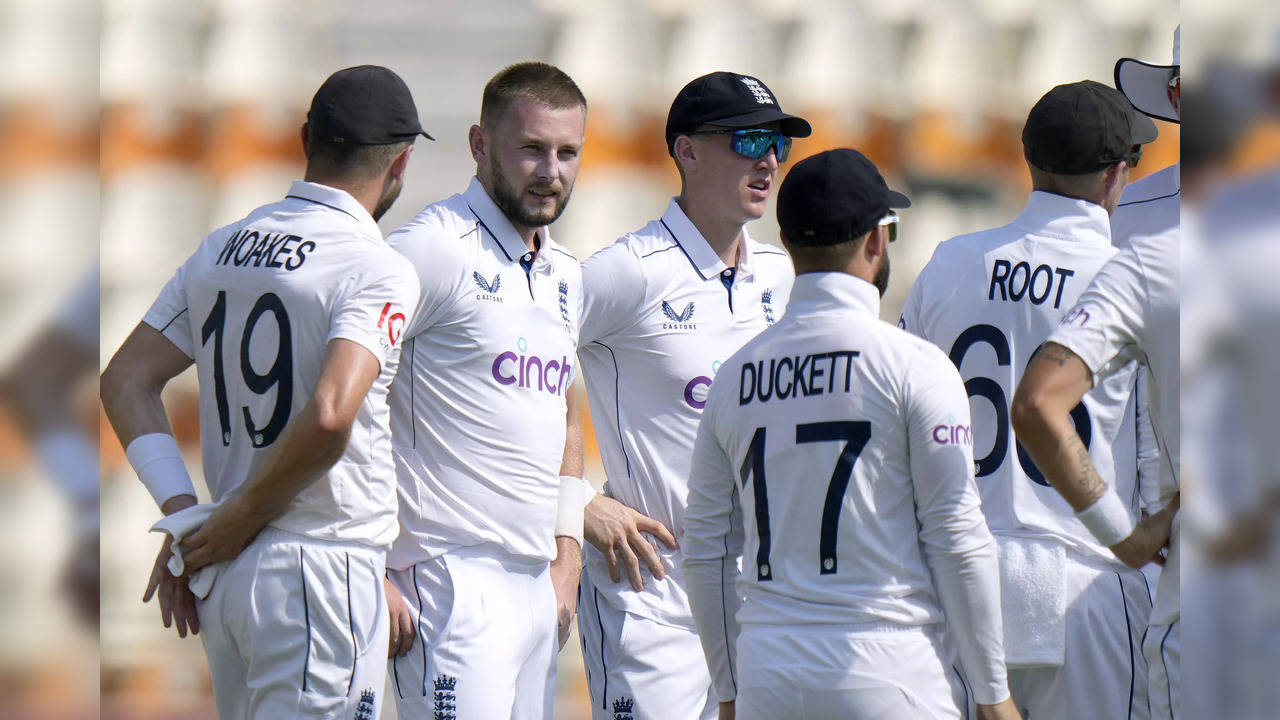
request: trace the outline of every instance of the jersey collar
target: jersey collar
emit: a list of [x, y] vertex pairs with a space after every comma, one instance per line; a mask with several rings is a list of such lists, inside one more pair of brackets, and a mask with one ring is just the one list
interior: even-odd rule
[[1068, 240], [1092, 242], [1111, 245], [1110, 217], [1105, 208], [1088, 201], [1041, 191], [1033, 191], [1030, 196], [1026, 208], [1010, 223], [1029, 234]]
[[[531, 252], [510, 221], [489, 195], [477, 178], [473, 177], [463, 196], [468, 205], [479, 221], [481, 225], [495, 240], [508, 259], [514, 262]], [[541, 237], [538, 250], [535, 254], [535, 266], [549, 262], [551, 247], [549, 228], [543, 227], [537, 230]]]
[[843, 272], [811, 272], [796, 275], [787, 308], [787, 316], [801, 317], [817, 312], [851, 309], [859, 313], [865, 313], [879, 319], [880, 297], [878, 289], [870, 282]]
[[300, 180], [295, 180], [291, 186], [287, 198], [294, 198], [326, 206], [350, 216], [362, 225], [377, 238], [381, 240], [383, 236], [376, 222], [365, 208], [346, 191], [317, 183]]
[[[728, 267], [720, 258], [680, 207], [675, 198], [672, 198], [667, 209], [661, 218], [661, 222], [668, 233], [680, 248], [703, 280], [717, 279]], [[739, 279], [748, 280], [753, 278], [752, 250], [755, 243], [743, 227], [743, 242], [739, 243], [736, 273]]]

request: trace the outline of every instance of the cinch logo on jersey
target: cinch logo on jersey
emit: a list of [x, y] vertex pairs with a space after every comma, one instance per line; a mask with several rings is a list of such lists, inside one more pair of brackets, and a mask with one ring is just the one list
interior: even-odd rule
[[277, 233], [263, 233], [245, 227], [228, 239], [214, 264], [241, 267], [247, 266], [277, 268], [283, 267], [288, 271], [296, 270], [304, 263], [307, 257], [306, 253], [315, 249], [317, 245], [312, 241], [303, 241], [300, 236]]
[[741, 369], [739, 402], [741, 407], [753, 401], [766, 402], [772, 399], [782, 400], [834, 393], [841, 387], [846, 394], [850, 391], [852, 359], [860, 355], [859, 351], [839, 350], [802, 356], [787, 356], [743, 364]]
[[507, 351], [499, 354], [492, 363], [492, 376], [500, 385], [514, 385], [523, 389], [535, 389], [562, 396], [571, 378], [572, 367], [566, 357], [548, 360], [535, 355], [527, 355], [527, 340], [521, 336], [516, 343], [519, 352]]
[[701, 410], [705, 408], [707, 394], [715, 376], [723, 363], [716, 361], [712, 363], [712, 377], [702, 376], [695, 377], [685, 386], [683, 395], [686, 403], [694, 409]]
[[487, 281], [479, 272], [473, 271], [473, 278], [477, 286], [482, 291], [476, 294], [476, 299], [502, 303], [503, 299], [497, 294], [501, 286], [501, 278], [500, 273], [495, 275], [492, 282]]
[[768, 325], [772, 326], [776, 320], [773, 309], [772, 302], [772, 289], [766, 289], [762, 295], [762, 306], [764, 317]]
[[1058, 323], [1062, 327], [1078, 324], [1078, 326], [1083, 327], [1089, 322], [1090, 314], [1083, 308], [1076, 308], [1070, 312]]
[[954, 416], [947, 418], [947, 422], [934, 427], [932, 431], [932, 440], [939, 445], [953, 445], [957, 444], [972, 445], [971, 427], [967, 425], [956, 424]]
[[669, 302], [664, 300], [662, 303], [662, 312], [670, 321], [663, 324], [663, 330], [696, 330], [697, 325], [691, 322], [692, 318], [694, 317], [695, 305], [692, 301], [685, 306], [681, 312], [677, 313], [673, 307]]
[[1053, 291], [1055, 275], [1057, 288], [1053, 308], [1059, 309], [1066, 281], [1076, 273], [1072, 270], [1063, 268], [1053, 268], [1045, 264], [1039, 265], [1033, 270], [1025, 260], [1012, 265], [1008, 260], [996, 259], [993, 266], [988, 299], [993, 301], [998, 285], [1002, 301], [1021, 301], [1025, 296], [1035, 305], [1042, 305]]

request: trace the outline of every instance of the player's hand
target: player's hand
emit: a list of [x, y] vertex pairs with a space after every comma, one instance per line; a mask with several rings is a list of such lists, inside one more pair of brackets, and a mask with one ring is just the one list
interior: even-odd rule
[[580, 547], [575, 539], [562, 536], [556, 536], [557, 556], [549, 567], [557, 602], [557, 616], [559, 649], [563, 648], [569, 636], [576, 608], [582, 563]]
[[264, 523], [255, 514], [243, 509], [234, 497], [220, 505], [196, 531], [186, 536], [179, 544], [183, 548], [184, 574], [188, 577], [201, 567], [234, 559], [263, 527]]
[[157, 556], [146, 590], [142, 599], [144, 603], [149, 602], [153, 595], [158, 597], [163, 626], [167, 628], [175, 624], [179, 636], [185, 638], [188, 630], [194, 635], [199, 633], [199, 623], [195, 597], [188, 587], [186, 577], [174, 577], [167, 567], [167, 563], [172, 554], [171, 549], [172, 537], [167, 535]]
[[1014, 703], [1011, 697], [1002, 702], [991, 705], [976, 704], [977, 716], [978, 720], [1021, 720], [1021, 716]]
[[634, 590], [642, 590], [644, 585], [640, 569], [641, 557], [655, 578], [662, 579], [665, 574], [660, 557], [655, 547], [642, 533], [652, 534], [673, 550], [678, 547], [674, 536], [663, 524], [603, 494], [597, 494], [586, 506], [584, 516], [584, 537], [605, 555], [612, 581], [617, 582], [621, 580], [620, 565], [624, 565]]
[[415, 635], [414, 622], [402, 595], [389, 579], [384, 578], [384, 586], [390, 621], [390, 633], [388, 658], [407, 655], [413, 644]]
[[1142, 519], [1127, 538], [1110, 548], [1117, 557], [1131, 567], [1139, 569], [1151, 561], [1164, 566], [1165, 559], [1161, 552], [1169, 543], [1172, 522], [1180, 503], [1180, 494], [1175, 494], [1170, 503], [1158, 512]]
[[735, 716], [735, 700], [729, 700], [731, 701], [720, 702], [719, 707], [718, 720], [734, 720]]

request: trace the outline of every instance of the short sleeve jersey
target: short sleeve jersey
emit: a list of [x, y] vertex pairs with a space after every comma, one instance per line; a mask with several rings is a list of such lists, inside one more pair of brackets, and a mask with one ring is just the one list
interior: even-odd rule
[[[909, 292], [899, 325], [938, 346], [958, 368], [965, 381], [973, 416], [975, 470], [986, 517], [994, 533], [1055, 538], [1076, 549], [1110, 561], [1113, 557], [1074, 516], [1071, 506], [1053, 489], [1012, 433], [1008, 405], [1031, 357], [1084, 290], [1095, 273], [1114, 255], [1105, 208], [1085, 201], [1038, 191], [1032, 193], [1025, 209], [1006, 226], [954, 238], [940, 244]], [[1071, 415], [1100, 475], [1117, 489], [1136, 521], [1140, 508], [1134, 390], [1137, 371], [1134, 365], [1091, 390]]]
[[575, 354], [582, 298], [580, 264], [541, 229], [538, 249], [532, 252], [477, 179], [464, 192], [430, 205], [387, 240], [412, 263], [422, 283], [421, 300], [405, 333], [405, 358], [391, 391], [392, 423], [399, 488], [401, 533], [388, 556], [388, 567], [402, 569], [460, 547], [493, 543], [515, 557], [546, 562], [556, 557], [554, 535], [560, 468], [566, 436], [566, 397], [576, 372]]
[[[728, 359], [711, 389], [693, 455], [684, 546], [689, 560], [728, 558], [732, 562], [734, 515], [742, 513], [742, 571], [738, 580], [743, 602], [735, 618], [744, 625], [850, 625], [876, 622], [920, 626], [943, 621], [945, 603], [958, 597], [944, 594], [961, 577], [984, 588], [988, 611], [971, 626], [958, 605], [946, 605], [946, 614], [966, 624], [956, 636], [964, 666], [982, 698], [1004, 691], [1003, 647], [993, 538], [984, 521], [972, 475], [969, 411], [959, 374], [937, 348], [878, 319], [879, 300], [875, 286], [843, 273], [807, 273], [797, 277], [787, 315]], [[699, 632], [719, 632], [715, 622]]]
[[[1136, 359], [1146, 366], [1151, 389], [1152, 421], [1161, 452], [1160, 483], [1161, 504], [1167, 503], [1180, 486], [1179, 319], [1179, 225], [1154, 228], [1153, 234], [1130, 234], [1126, 249], [1103, 267], [1048, 339], [1073, 351], [1091, 370], [1096, 388]], [[1178, 617], [1179, 555], [1178, 521], [1175, 517], [1175, 531], [1169, 557], [1160, 577], [1151, 623], [1166, 623]]]
[[[592, 255], [582, 266], [585, 302], [579, 355], [583, 366], [591, 413], [606, 470], [608, 495], [667, 526], [678, 539], [683, 530], [689, 463], [698, 423], [710, 387], [724, 359], [752, 337], [779, 320], [786, 306], [794, 275], [790, 260], [780, 248], [755, 241], [744, 232], [735, 268], [725, 264], [673, 199], [661, 217]], [[655, 541], [668, 575], [662, 580], [646, 577], [645, 589], [636, 593], [627, 583], [602, 583], [601, 594], [616, 607], [671, 624], [691, 626], [678, 553]], [[585, 562], [597, 578], [609, 577], [604, 557], [593, 545], [584, 549]]]
[[298, 180], [284, 200], [259, 208], [245, 218], [209, 234], [164, 288], [143, 319], [196, 362], [200, 392], [199, 407], [204, 474], [213, 498], [220, 501], [240, 488], [258, 466], [291, 419], [304, 407], [316, 387], [329, 342], [339, 338], [360, 344], [376, 357], [382, 368], [355, 419], [346, 450], [325, 476], [303, 490], [269, 525], [312, 537], [386, 546], [396, 537], [396, 506], [387, 396], [400, 357], [400, 341], [418, 298], [418, 283], [409, 265], [387, 245], [371, 215], [345, 191]]

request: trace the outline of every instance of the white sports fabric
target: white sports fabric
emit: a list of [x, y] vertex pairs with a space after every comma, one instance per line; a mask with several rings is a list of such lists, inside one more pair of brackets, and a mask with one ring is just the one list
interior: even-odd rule
[[[1178, 249], [1179, 227], [1175, 224], [1145, 235], [1130, 235], [1128, 246], [1097, 273], [1089, 287], [1048, 338], [1075, 352], [1092, 372], [1095, 386], [1104, 384], [1115, 373], [1124, 371], [1134, 359], [1146, 365], [1151, 385], [1152, 424], [1161, 449], [1159, 482], [1161, 506], [1169, 501], [1179, 487], [1179, 338]], [[1175, 516], [1169, 556], [1160, 576], [1151, 623], [1169, 625], [1179, 617], [1179, 518]]]
[[1149, 679], [1150, 707], [1152, 720], [1176, 720], [1181, 716], [1180, 651], [1180, 620], [1167, 624], [1152, 624], [1148, 629], [1143, 647], [1150, 670]]
[[1126, 187], [1111, 220], [1113, 242], [1117, 248], [1128, 249], [1132, 235], [1142, 235], [1180, 225], [1180, 162], [1170, 166], [1139, 179]]
[[473, 720], [508, 718], [515, 720], [551, 720], [554, 697], [555, 658], [558, 647], [556, 628], [556, 601], [547, 563], [509, 557], [493, 546], [462, 548], [387, 575], [403, 596], [417, 634], [407, 656], [393, 658], [387, 665], [401, 719]]
[[384, 551], [356, 543], [319, 540], [267, 527], [236, 558], [223, 565], [208, 597], [197, 602], [201, 639], [206, 650], [219, 717], [223, 720], [269, 720], [295, 718], [372, 720], [379, 716], [385, 682], [389, 624], [382, 581]]
[[1151, 597], [1143, 573], [1132, 568], [1069, 552], [1065, 566], [1067, 607], [1065, 656], [1062, 666], [1008, 667], [1009, 685], [1015, 702], [1026, 718], [1114, 718], [1118, 720], [1146, 720], [1150, 717], [1148, 701], [1148, 664], [1143, 654], [1143, 639], [1147, 634], [1146, 620], [1151, 610]]
[[[954, 238], [940, 244], [910, 290], [898, 325], [941, 348], [958, 367], [970, 398], [977, 483], [982, 494], [983, 512], [993, 533], [1056, 539], [1075, 550], [1119, 563], [1074, 516], [1073, 509], [1046, 480], [1014, 437], [1009, 419], [1009, 403], [1031, 357], [1088, 285], [1089, 281], [1114, 254], [1107, 212], [1101, 206], [1082, 200], [1037, 191], [1032, 193], [1025, 209], [1007, 225]], [[1139, 519], [1141, 499], [1138, 485], [1134, 387], [1139, 373], [1135, 363], [1090, 390], [1073, 417], [1100, 476], [1117, 491], [1134, 523]]]
[[388, 567], [401, 570], [459, 547], [492, 544], [514, 557], [550, 561], [556, 557], [554, 534], [565, 435], [566, 397], [577, 369], [575, 354], [582, 296], [580, 263], [540, 229], [540, 249], [531, 253], [512, 225], [475, 178], [466, 191], [430, 206], [388, 237], [388, 242], [411, 261], [422, 282], [421, 302], [405, 332], [405, 357], [391, 392], [392, 422], [400, 500], [400, 534], [388, 556]]
[[630, 713], [629, 720], [671, 720], [676, 717], [694, 720], [715, 720], [718, 716], [718, 702], [711, 688], [711, 679], [698, 635], [692, 628], [662, 623], [615, 608], [607, 602], [588, 574], [583, 573], [579, 588], [578, 627], [591, 702], [592, 720], [618, 720], [615, 714]]
[[[838, 272], [797, 276], [786, 316], [728, 359], [718, 381], [712, 386], [694, 450], [684, 542], [691, 605], [720, 700], [735, 697], [739, 682], [730, 652], [739, 624], [779, 627], [826, 625], [837, 634], [852, 624], [881, 623], [922, 627], [948, 620], [976, 702], [990, 704], [1007, 698], [995, 543], [983, 518], [973, 477], [968, 402], [956, 370], [935, 347], [879, 320], [879, 296], [871, 283]], [[743, 567], [734, 592], [731, 565], [741, 553]]]
[[746, 626], [739, 639], [742, 686], [735, 708], [737, 717], [746, 720], [882, 720], [904, 718], [915, 720], [958, 720], [969, 717], [966, 681], [949, 661], [941, 636], [937, 630], [880, 623], [858, 629], [833, 629], [816, 626], [782, 627], [759, 625]]
[[[782, 249], [754, 241], [744, 230], [735, 269], [726, 266], [673, 199], [663, 216], [590, 257], [582, 265], [585, 299], [579, 356], [583, 366], [591, 413], [607, 476], [606, 494], [663, 524], [679, 539], [684, 523], [687, 482], [694, 440], [709, 388], [721, 364], [737, 348], [781, 317], [789, 296], [794, 270]], [[590, 544], [584, 551], [585, 566], [604, 600], [616, 608], [664, 623], [692, 629], [679, 552], [653, 539], [667, 575], [660, 581], [646, 574], [644, 590], [636, 593], [627, 581], [611, 583], [604, 555]]]
[[199, 378], [201, 443], [204, 475], [214, 501], [223, 501], [250, 477], [289, 420], [305, 406], [316, 385], [330, 341], [340, 338], [361, 344], [381, 362], [381, 371], [356, 416], [347, 448], [325, 475], [305, 489], [268, 525], [311, 537], [385, 547], [397, 536], [396, 505], [387, 395], [400, 355], [400, 337], [418, 293], [418, 284], [408, 264], [387, 245], [371, 215], [345, 191], [297, 180], [284, 200], [257, 209], [243, 219], [210, 233], [171, 279], [143, 319], [195, 361]]

